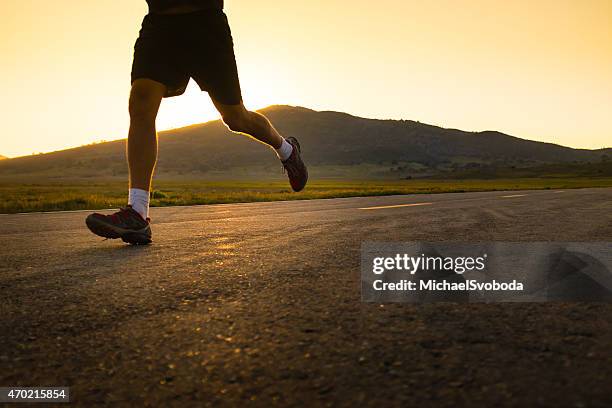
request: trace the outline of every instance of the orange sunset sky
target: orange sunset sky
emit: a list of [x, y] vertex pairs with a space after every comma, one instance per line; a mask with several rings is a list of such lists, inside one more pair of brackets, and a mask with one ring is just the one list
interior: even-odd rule
[[[226, 10], [232, 27], [246, 106], [254, 109], [277, 103], [307, 106], [319, 110], [336, 110], [373, 118], [402, 118], [468, 130], [495, 129], [521, 137], [577, 147], [594, 148], [612, 146], [612, 0], [517, 0], [513, 1], [477, 0], [226, 0]], [[133, 46], [142, 18], [147, 10], [145, 0], [78, 1], [74, 0], [2, 0], [2, 23], [0, 27], [0, 75], [3, 93], [0, 103], [0, 154], [12, 157], [82, 145], [96, 141], [125, 138], [128, 125], [127, 104]], [[218, 118], [208, 99], [192, 84], [185, 96], [164, 101], [158, 120], [160, 130]]]

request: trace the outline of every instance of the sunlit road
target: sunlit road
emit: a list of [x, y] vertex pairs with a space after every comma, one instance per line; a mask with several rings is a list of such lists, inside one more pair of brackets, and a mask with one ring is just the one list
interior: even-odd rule
[[85, 212], [0, 216], [0, 386], [70, 386], [72, 403], [78, 405], [237, 406], [247, 401], [259, 406], [277, 405], [406, 406], [612, 406], [612, 304], [469, 304], [381, 305], [360, 303], [359, 251], [362, 240], [545, 241], [612, 241], [612, 189], [504, 192], [402, 196], [152, 209], [154, 245], [130, 248], [119, 241], [104, 241], [90, 234], [84, 225]]

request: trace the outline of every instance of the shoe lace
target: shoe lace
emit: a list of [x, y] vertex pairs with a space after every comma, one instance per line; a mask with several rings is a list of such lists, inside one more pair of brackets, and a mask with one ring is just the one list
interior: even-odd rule
[[128, 213], [129, 209], [127, 208], [120, 208], [120, 210], [110, 216], [114, 223], [115, 222], [120, 222], [124, 221], [128, 219]]

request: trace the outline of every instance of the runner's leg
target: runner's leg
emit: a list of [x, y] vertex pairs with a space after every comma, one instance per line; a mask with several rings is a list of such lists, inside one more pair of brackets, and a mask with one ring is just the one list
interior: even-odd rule
[[284, 139], [265, 116], [256, 112], [248, 111], [242, 103], [234, 105], [225, 105], [213, 99], [213, 103], [221, 115], [224, 122], [228, 127], [232, 131], [250, 136], [261, 142], [270, 146], [276, 149], [280, 148]]
[[296, 138], [292, 137], [284, 139], [265, 116], [256, 112], [251, 112], [247, 110], [241, 102], [235, 105], [225, 105], [220, 103], [213, 98], [213, 102], [221, 114], [224, 121], [230, 130], [253, 137], [257, 140], [274, 148], [279, 158], [282, 162], [290, 182], [291, 186], [294, 191], [300, 191], [304, 189], [308, 180], [308, 173], [307, 168], [301, 157], [300, 145]]
[[132, 86], [129, 103], [130, 124], [127, 147], [127, 157], [129, 168], [129, 177], [130, 187], [146, 191], [150, 190], [152, 177], [157, 158], [157, 137], [155, 123], [160, 104], [166, 90], [166, 86], [158, 82], [147, 79], [137, 79]]

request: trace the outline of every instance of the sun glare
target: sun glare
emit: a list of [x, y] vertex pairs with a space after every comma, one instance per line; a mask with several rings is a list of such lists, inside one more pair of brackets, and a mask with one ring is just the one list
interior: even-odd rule
[[207, 94], [200, 91], [197, 85], [191, 80], [186, 91], [182, 96], [164, 99], [161, 106], [157, 121], [157, 126], [159, 130], [165, 130], [218, 119], [219, 115]]
[[[159, 131], [177, 128], [219, 119], [220, 116], [210, 99], [207, 93], [201, 91], [195, 82], [191, 80], [184, 94], [178, 97], [168, 98], [163, 100], [157, 120], [157, 127]], [[266, 97], [258, 92], [257, 86], [247, 86], [247, 91], [244, 97], [245, 101], [245, 105], [248, 109], [255, 110], [260, 109], [273, 104], [270, 94]]]

